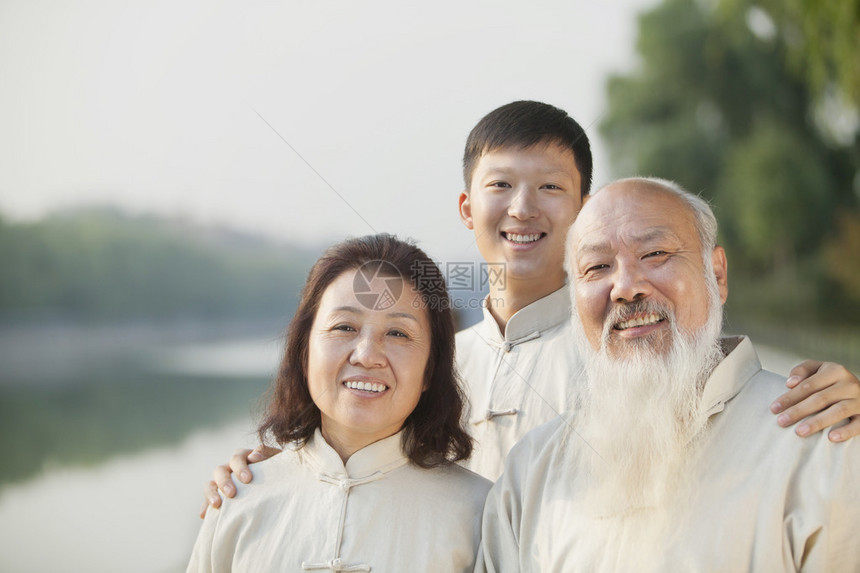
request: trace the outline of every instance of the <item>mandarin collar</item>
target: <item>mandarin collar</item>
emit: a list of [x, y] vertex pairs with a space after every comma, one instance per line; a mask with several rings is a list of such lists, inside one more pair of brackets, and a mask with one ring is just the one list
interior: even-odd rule
[[702, 393], [701, 406], [707, 416], [711, 416], [723, 410], [726, 402], [735, 397], [752, 377], [762, 370], [760, 362], [751, 340], [745, 336], [721, 338], [721, 342], [725, 355], [724, 359], [719, 363], [707, 380]]
[[[561, 288], [519, 310], [507, 322], [504, 334], [502, 334], [486, 303], [483, 306], [484, 321], [488, 338], [498, 343], [513, 342], [556, 326], [571, 318], [571, 302], [569, 294], [569, 287], [567, 283]], [[485, 300], [489, 301], [489, 294]]]
[[304, 446], [298, 449], [299, 455], [309, 463], [315, 470], [332, 477], [342, 479], [362, 479], [377, 473], [386, 473], [406, 464], [409, 460], [402, 451], [402, 431], [383, 439], [368, 445], [352, 454], [345, 465], [339, 455], [326, 441], [322, 436], [320, 428], [317, 428], [312, 436]]

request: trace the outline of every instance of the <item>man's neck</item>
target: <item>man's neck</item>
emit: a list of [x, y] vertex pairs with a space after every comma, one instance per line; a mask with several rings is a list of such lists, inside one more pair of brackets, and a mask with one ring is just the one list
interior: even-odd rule
[[513, 315], [523, 308], [565, 286], [563, 277], [560, 282], [556, 281], [551, 283], [535, 284], [535, 281], [508, 281], [503, 290], [496, 287], [491, 287], [489, 295], [488, 310], [495, 320], [501, 332], [504, 333], [507, 323]]

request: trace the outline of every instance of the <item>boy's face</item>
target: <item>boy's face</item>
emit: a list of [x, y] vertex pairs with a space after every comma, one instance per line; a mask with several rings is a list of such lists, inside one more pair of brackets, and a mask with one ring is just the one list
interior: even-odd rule
[[466, 226], [474, 231], [479, 250], [487, 263], [505, 263], [508, 285], [524, 280], [534, 289], [546, 294], [564, 285], [564, 258], [566, 234], [581, 207], [581, 178], [571, 151], [554, 143], [524, 149], [503, 148], [485, 153], [480, 159], [473, 172], [469, 190], [461, 194], [459, 200], [460, 216]]

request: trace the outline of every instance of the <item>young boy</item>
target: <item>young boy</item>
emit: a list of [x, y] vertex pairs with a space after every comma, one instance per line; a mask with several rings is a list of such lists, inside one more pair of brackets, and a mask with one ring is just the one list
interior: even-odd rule
[[[468, 136], [463, 162], [466, 190], [459, 195], [459, 212], [465, 226], [475, 232], [476, 242], [490, 272], [502, 271], [489, 280], [490, 290], [482, 322], [457, 334], [458, 365], [471, 403], [470, 426], [477, 446], [467, 467], [492, 480], [497, 479], [508, 451], [526, 432], [565, 411], [569, 385], [576, 383], [580, 363], [571, 343], [570, 302], [564, 269], [564, 238], [591, 188], [592, 160], [588, 139], [582, 127], [563, 110], [541, 102], [519, 101], [502, 106], [481, 119]], [[860, 381], [842, 366], [808, 361], [792, 369], [792, 390], [777, 399], [772, 409], [783, 427], [817, 412], [796, 430], [804, 436], [853, 416], [853, 422], [830, 432], [831, 440], [842, 441], [860, 433]], [[280, 450], [264, 447], [249, 454], [248, 450], [239, 450], [227, 465], [218, 467], [204, 491], [209, 504], [219, 507], [218, 487], [230, 498], [236, 493], [229, 474], [235, 470], [243, 483], [252, 480], [246, 463], [260, 461]]]
[[492, 280], [482, 322], [457, 334], [456, 344], [459, 368], [471, 403], [470, 429], [477, 445], [467, 466], [494, 481], [501, 473], [506, 452], [529, 430], [552, 419], [565, 410], [569, 386], [578, 376], [579, 360], [571, 343], [570, 302], [563, 265], [565, 236], [591, 186], [592, 160], [588, 138], [580, 125], [559, 108], [536, 102], [514, 102], [494, 110], [479, 122], [468, 136], [464, 157], [464, 177], [467, 188], [459, 197], [460, 216], [467, 228], [474, 231], [478, 248], [485, 260], [504, 273], [504, 281]]

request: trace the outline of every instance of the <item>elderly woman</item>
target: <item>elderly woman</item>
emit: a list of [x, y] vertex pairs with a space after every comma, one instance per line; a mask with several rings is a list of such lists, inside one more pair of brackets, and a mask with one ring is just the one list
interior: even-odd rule
[[192, 554], [188, 571], [471, 571], [479, 541], [481, 511], [490, 482], [452, 463], [469, 457], [472, 444], [461, 423], [464, 400], [454, 369], [454, 327], [447, 295], [438, 295], [436, 283], [421, 276], [421, 270], [439, 271], [423, 251], [387, 234], [344, 241], [327, 250], [311, 270], [288, 334], [285, 352], [259, 434], [262, 441], [270, 437], [285, 447], [284, 452], [254, 466], [254, 484], [240, 485], [236, 501], [226, 499], [219, 510], [208, 510]]

